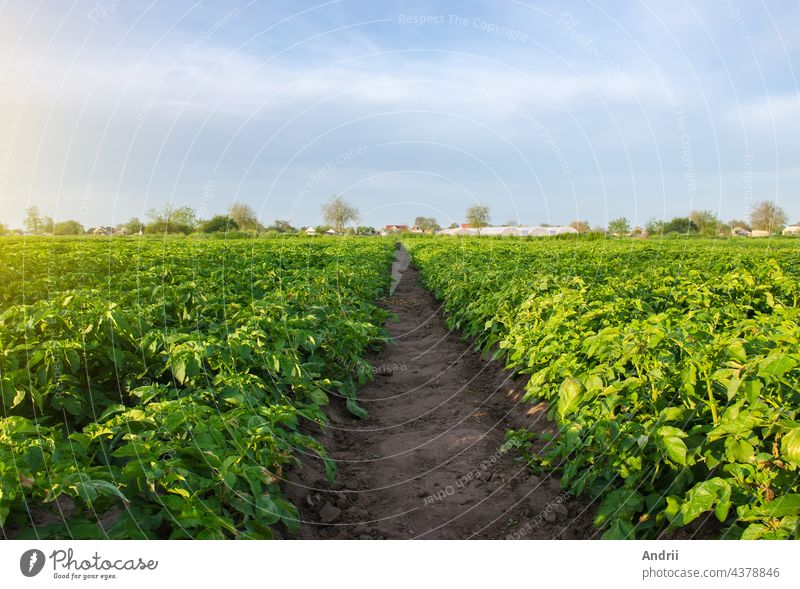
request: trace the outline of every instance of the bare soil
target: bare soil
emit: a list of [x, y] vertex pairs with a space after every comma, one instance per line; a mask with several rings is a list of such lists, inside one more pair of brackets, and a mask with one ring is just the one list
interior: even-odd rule
[[546, 419], [546, 407], [521, 401], [524, 379], [515, 380], [497, 363], [483, 358], [445, 324], [437, 300], [422, 286], [405, 250], [399, 250], [393, 271], [397, 286], [383, 304], [398, 317], [386, 325], [394, 341], [372, 358], [377, 378], [359, 391], [359, 402], [369, 411], [369, 418], [361, 420], [349, 415], [340, 401], [330, 405], [330, 425], [318, 435], [338, 464], [339, 474], [334, 486], [327, 485], [320, 460], [306, 459], [304, 467], [291, 475], [284, 486], [288, 495], [301, 505], [302, 523], [298, 538], [367, 539], [579, 539], [593, 537], [592, 505], [564, 494], [556, 477], [534, 475], [513, 450], [507, 453], [499, 451], [508, 429], [524, 427], [537, 432], [552, 431], [553, 425]]

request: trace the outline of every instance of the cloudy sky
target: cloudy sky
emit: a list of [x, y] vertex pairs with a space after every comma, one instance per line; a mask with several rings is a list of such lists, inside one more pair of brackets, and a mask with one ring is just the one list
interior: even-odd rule
[[223, 211], [235, 200], [252, 204], [263, 220], [290, 219], [295, 226], [319, 223], [322, 204], [336, 192], [360, 208], [365, 225], [411, 222], [416, 215], [435, 216], [442, 225], [463, 220], [465, 208], [476, 202], [490, 205], [493, 222], [564, 223], [580, 218], [596, 225], [622, 215], [641, 225], [649, 219], [689, 214], [692, 209], [713, 209], [724, 219], [745, 218], [754, 201], [776, 200], [794, 221], [800, 220], [800, 61], [800, 6], [795, 2], [758, 2], [745, 0], [593, 2], [331, 0], [323, 3], [296, 1], [0, 0], [0, 222], [20, 227], [25, 207], [33, 205], [58, 220], [74, 218], [88, 226], [115, 224], [169, 203], [194, 206], [204, 218]]

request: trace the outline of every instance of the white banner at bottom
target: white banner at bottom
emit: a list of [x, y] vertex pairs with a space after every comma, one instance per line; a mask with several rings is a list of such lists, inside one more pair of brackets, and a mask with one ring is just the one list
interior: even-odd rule
[[797, 544], [789, 541], [760, 542], [728, 541], [613, 542], [609, 541], [289, 541], [262, 542], [190, 541], [8, 541], [0, 543], [0, 575], [3, 587], [39, 587], [114, 588], [171, 587], [173, 583], [201, 584], [205, 587], [221, 583], [231, 587], [346, 587], [350, 589], [396, 587], [504, 587], [549, 584], [570, 587], [588, 586], [641, 587], [770, 587], [797, 587], [800, 582]]

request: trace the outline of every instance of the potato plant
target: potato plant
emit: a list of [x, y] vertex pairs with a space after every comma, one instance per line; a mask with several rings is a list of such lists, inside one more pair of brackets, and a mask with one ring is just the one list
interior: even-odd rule
[[343, 396], [354, 413], [364, 414], [355, 397], [356, 388], [373, 376], [364, 354], [387, 339], [382, 325], [387, 313], [374, 304], [388, 288], [394, 243], [381, 240], [239, 240], [235, 241], [42, 239], [0, 241], [4, 286], [0, 307], [0, 524], [5, 536], [60, 538], [269, 538], [277, 527], [291, 531], [298, 528], [298, 511], [281, 493], [282, 475], [307, 452], [324, 458], [331, 478], [336, 470], [318, 441], [304, 433], [303, 422], [326, 423], [322, 408], [333, 394]]
[[800, 538], [800, 348], [800, 256], [796, 245], [784, 241], [770, 244], [735, 241], [517, 241], [482, 239], [408, 240], [408, 246], [426, 284], [442, 299], [449, 324], [496, 358], [503, 358], [510, 370], [528, 376], [525, 400], [548, 402], [559, 432], [551, 438], [523, 430], [509, 432], [508, 438], [529, 448], [525, 455], [535, 469], [560, 469], [564, 488], [599, 500], [596, 521], [607, 538], [653, 538], [698, 523], [726, 538]]

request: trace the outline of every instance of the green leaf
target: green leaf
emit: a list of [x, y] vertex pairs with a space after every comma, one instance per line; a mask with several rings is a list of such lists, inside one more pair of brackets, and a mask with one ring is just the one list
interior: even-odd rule
[[114, 485], [107, 481], [86, 479], [81, 481], [76, 482], [71, 486], [76, 490], [77, 495], [89, 503], [95, 501], [98, 496], [102, 495], [119, 498], [126, 502], [128, 501], [124, 494]]
[[346, 402], [346, 406], [350, 413], [359, 418], [364, 419], [368, 418], [368, 412], [364, 409], [357, 403], [355, 399], [348, 398]]
[[121, 446], [115, 450], [112, 454], [115, 457], [121, 458], [136, 457], [140, 457], [145, 458], [148, 454], [148, 447], [143, 443], [131, 442]]
[[177, 382], [181, 384], [185, 383], [187, 379], [187, 368], [185, 356], [181, 358], [175, 358], [172, 360], [171, 367], [173, 375]]
[[743, 345], [743, 342], [737, 340], [728, 346], [727, 350], [730, 357], [735, 360], [741, 363], [746, 362], [747, 356], [746, 351]]
[[325, 392], [318, 388], [311, 390], [310, 395], [311, 399], [318, 405], [327, 405], [329, 401], [328, 396]]
[[716, 477], [699, 483], [687, 492], [685, 501], [681, 506], [677, 521], [681, 525], [686, 525], [697, 518], [703, 513], [710, 510], [716, 505], [715, 515], [720, 522], [727, 519], [731, 506], [731, 485], [727, 480]]
[[755, 510], [758, 514], [774, 518], [779, 518], [787, 516], [791, 516], [800, 515], [800, 494], [787, 494], [777, 498]]
[[601, 389], [605, 386], [602, 378], [597, 375], [591, 375], [585, 379], [585, 387], [587, 391], [596, 391]]
[[755, 523], [750, 525], [746, 528], [742, 534], [741, 539], [744, 540], [756, 540], [761, 538], [768, 529], [765, 525]]
[[329, 484], [333, 484], [336, 478], [337, 468], [337, 464], [335, 460], [329, 457], [323, 457], [324, 467], [325, 465], [326, 476]]
[[125, 355], [121, 349], [114, 347], [108, 349], [108, 353], [109, 357], [115, 365], [115, 368], [119, 370], [124, 368], [125, 364]]
[[277, 523], [280, 519], [281, 509], [268, 494], [263, 494], [256, 499], [256, 505], [257, 517], [262, 524], [271, 525]]
[[728, 435], [733, 435], [739, 437], [747, 437], [759, 423], [758, 419], [747, 413], [742, 413], [732, 419], [726, 420], [723, 416], [723, 419], [718, 426], [710, 431], [707, 435], [708, 441], [714, 441]]
[[173, 487], [167, 489], [167, 492], [175, 494], [188, 499], [191, 497], [189, 491], [181, 487]]
[[687, 447], [682, 438], [688, 437], [686, 433], [677, 428], [669, 426], [662, 426], [656, 432], [656, 438], [662, 450], [671, 461], [682, 466], [687, 466]]
[[793, 358], [786, 354], [774, 353], [761, 362], [759, 367], [758, 376], [763, 377], [770, 377], [779, 378], [794, 368], [798, 364]]
[[786, 460], [796, 466], [800, 466], [800, 428], [795, 428], [781, 438], [781, 456]]
[[621, 488], [609, 492], [604, 498], [595, 518], [595, 523], [600, 526], [608, 521], [620, 520], [630, 521], [634, 515], [643, 509], [644, 505], [644, 497], [637, 491], [627, 488]]
[[108, 407], [103, 412], [98, 419], [99, 423], [106, 420], [113, 415], [127, 410], [127, 407], [121, 404], [113, 404]]
[[26, 395], [24, 390], [17, 390], [15, 394], [11, 403], [11, 408], [14, 408], [21, 404], [25, 399]]
[[569, 378], [562, 382], [559, 390], [557, 408], [557, 414], [562, 420], [576, 409], [579, 404], [580, 398], [583, 391], [583, 386], [577, 379]]
[[755, 461], [755, 449], [752, 444], [745, 440], [740, 440], [730, 437], [725, 439], [726, 451], [726, 456], [729, 462], [751, 463]]

